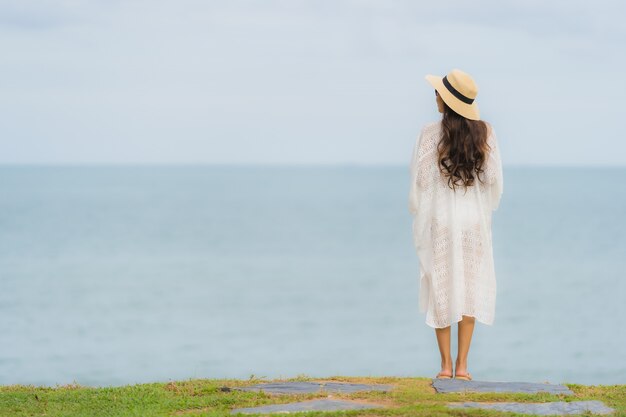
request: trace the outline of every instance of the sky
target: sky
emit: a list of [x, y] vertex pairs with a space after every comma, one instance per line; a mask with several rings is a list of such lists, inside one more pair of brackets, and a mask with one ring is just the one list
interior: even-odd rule
[[421, 125], [439, 119], [433, 90], [423, 77], [427, 74], [444, 75], [455, 67], [471, 74], [479, 88], [477, 101], [483, 119], [494, 125], [504, 165], [626, 165], [626, 136], [621, 129], [626, 114], [623, 105], [626, 94], [626, 27], [621, 20], [626, 13], [626, 3], [618, 1], [494, 1], [294, 0], [170, 0], [0, 0], [0, 164], [381, 164], [408, 165]]

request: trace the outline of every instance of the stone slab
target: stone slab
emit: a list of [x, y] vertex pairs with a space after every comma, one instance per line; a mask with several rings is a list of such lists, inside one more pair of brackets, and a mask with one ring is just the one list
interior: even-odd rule
[[564, 385], [555, 384], [524, 382], [479, 381], [475, 380], [469, 381], [457, 379], [433, 379], [433, 386], [438, 393], [469, 392], [496, 392], [501, 393], [505, 392], [520, 393], [534, 393], [545, 392], [553, 394], [558, 394], [573, 395], [574, 393]]
[[607, 406], [601, 401], [592, 400], [594, 401], [551, 402], [541, 403], [501, 402], [497, 403], [463, 402], [465, 403], [450, 403], [446, 405], [450, 408], [476, 408], [521, 413], [543, 415], [563, 415], [580, 414], [589, 411], [596, 414], [609, 414], [614, 412], [615, 410]]
[[234, 389], [257, 392], [262, 391], [273, 394], [300, 394], [317, 393], [322, 391], [344, 393], [352, 393], [362, 391], [389, 391], [393, 388], [391, 385], [375, 384], [337, 383], [339, 382], [316, 382], [297, 381], [293, 382], [281, 382], [263, 383], [245, 387], [235, 387]]
[[316, 399], [312, 400], [282, 404], [275, 404], [257, 407], [241, 408], [231, 410], [231, 414], [241, 413], [245, 414], [258, 413], [285, 413], [309, 411], [327, 411], [348, 410], [378, 408], [384, 408], [384, 406], [375, 404], [363, 403], [352, 401], [325, 399]]

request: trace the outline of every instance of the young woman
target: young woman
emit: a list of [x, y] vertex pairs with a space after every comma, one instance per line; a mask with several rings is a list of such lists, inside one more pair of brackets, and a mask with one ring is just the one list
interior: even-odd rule
[[441, 359], [441, 371], [435, 378], [453, 378], [452, 357], [450, 351], [451, 325], [458, 322], [458, 350], [454, 374], [457, 379], [472, 380], [467, 368], [468, 352], [476, 320], [488, 325], [493, 325], [495, 312], [496, 284], [492, 245], [491, 214], [498, 207], [503, 189], [502, 165], [496, 136], [491, 125], [481, 120], [476, 100], [478, 88], [470, 75], [456, 68], [444, 77], [427, 75], [426, 79], [434, 87], [438, 109], [443, 119], [425, 125], [416, 141], [410, 166], [411, 180], [409, 199], [409, 211], [413, 217], [413, 237], [420, 266], [420, 287], [419, 310], [426, 314], [426, 324], [435, 328]]

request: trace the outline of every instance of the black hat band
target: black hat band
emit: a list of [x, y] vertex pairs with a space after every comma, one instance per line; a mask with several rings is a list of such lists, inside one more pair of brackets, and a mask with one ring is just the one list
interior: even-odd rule
[[474, 100], [467, 97], [462, 94], [451, 85], [447, 79], [447, 76], [444, 76], [442, 80], [444, 86], [448, 89], [450, 93], [463, 102], [469, 104], [473, 104]]

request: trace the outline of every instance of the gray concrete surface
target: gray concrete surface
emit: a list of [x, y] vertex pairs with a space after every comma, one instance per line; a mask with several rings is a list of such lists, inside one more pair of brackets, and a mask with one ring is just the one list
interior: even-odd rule
[[541, 415], [563, 415], [580, 414], [589, 411], [596, 414], [609, 414], [615, 411], [600, 401], [591, 401], [554, 402], [538, 403], [523, 403], [511, 402], [489, 403], [472, 402], [456, 403], [452, 403], [446, 404], [450, 408], [477, 408], [511, 412], [523, 413]]
[[438, 393], [446, 393], [470, 391], [473, 392], [504, 392], [527, 393], [532, 393], [545, 392], [553, 394], [559, 394], [572, 395], [573, 393], [570, 389], [563, 385], [542, 383], [522, 382], [475, 381], [477, 380], [468, 381], [455, 379], [433, 379], [433, 386]]
[[235, 409], [231, 410], [231, 414], [242, 413], [246, 414], [255, 413], [284, 413], [308, 411], [325, 411], [348, 410], [375, 408], [385, 408], [381, 405], [369, 404], [350, 401], [327, 399], [316, 399], [314, 400], [297, 402], [282, 404], [276, 404], [264, 406]]
[[325, 391], [330, 392], [351, 393], [361, 391], [389, 391], [393, 388], [391, 385], [373, 384], [340, 383], [336, 382], [309, 382], [302, 381], [298, 382], [281, 382], [265, 383], [244, 387], [236, 387], [232, 388], [247, 391], [263, 391], [267, 393], [280, 394], [291, 394], [314, 393]]

